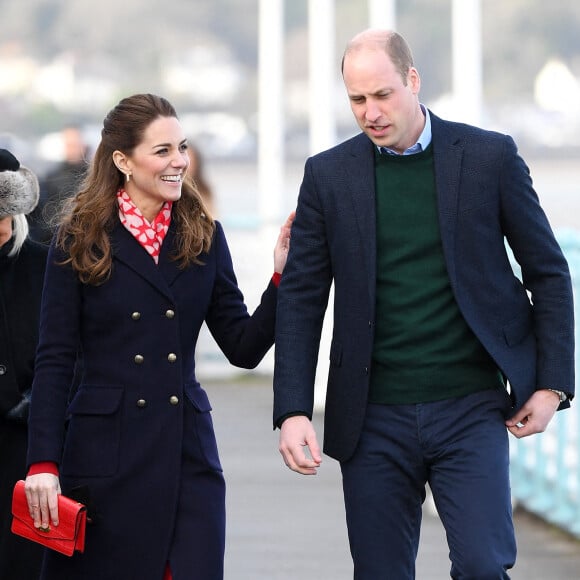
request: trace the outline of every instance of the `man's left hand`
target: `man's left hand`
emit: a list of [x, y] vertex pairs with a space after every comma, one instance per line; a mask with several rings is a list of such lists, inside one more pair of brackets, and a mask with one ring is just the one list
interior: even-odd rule
[[534, 434], [544, 432], [547, 426], [557, 410], [560, 404], [559, 396], [548, 389], [541, 389], [536, 391], [517, 413], [506, 422], [507, 429], [516, 437], [521, 438]]

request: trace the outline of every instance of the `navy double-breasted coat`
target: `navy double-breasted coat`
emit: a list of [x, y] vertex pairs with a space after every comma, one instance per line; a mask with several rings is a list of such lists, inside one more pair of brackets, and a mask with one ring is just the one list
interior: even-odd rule
[[[70, 559], [51, 552], [52, 570], [58, 570], [61, 578], [92, 578], [161, 579], [167, 558], [175, 519], [180, 477], [184, 402], [187, 397], [209, 426], [201, 442], [211, 463], [219, 463], [209, 412], [211, 403], [195, 378], [195, 345], [204, 319], [220, 347], [231, 363], [248, 369], [256, 366], [273, 343], [277, 288], [270, 282], [255, 313], [250, 317], [237, 284], [222, 227], [217, 223], [210, 251], [199, 256], [203, 264], [182, 269], [170, 256], [176, 234], [172, 224], [163, 243], [158, 266], [120, 222], [112, 233], [113, 265], [111, 278], [99, 286], [82, 284], [70, 266], [61, 266], [62, 251], [52, 246], [49, 253], [41, 314], [40, 335], [31, 411], [28, 463], [51, 461], [59, 464], [63, 492], [80, 485], [87, 485], [97, 514], [96, 523], [87, 527], [86, 552]], [[78, 350], [82, 356], [82, 377], [77, 388], [70, 392]]]

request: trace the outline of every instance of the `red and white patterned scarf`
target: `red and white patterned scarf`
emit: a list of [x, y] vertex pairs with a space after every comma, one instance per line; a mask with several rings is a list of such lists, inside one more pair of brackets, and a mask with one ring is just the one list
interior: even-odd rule
[[164, 203], [160, 211], [152, 223], [148, 222], [141, 212], [133, 202], [124, 189], [120, 188], [117, 193], [117, 198], [119, 205], [119, 218], [124, 226], [138, 241], [152, 257], [157, 265], [162, 244], [169, 227], [171, 220], [171, 216], [172, 202], [168, 201]]

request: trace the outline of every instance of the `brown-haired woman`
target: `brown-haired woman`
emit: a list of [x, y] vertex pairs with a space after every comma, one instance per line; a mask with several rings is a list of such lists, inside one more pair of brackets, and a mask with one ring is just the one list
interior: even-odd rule
[[[50, 249], [41, 314], [40, 337], [30, 416], [29, 473], [26, 482], [28, 504], [36, 526], [57, 525], [56, 494], [82, 489], [91, 508], [85, 552], [68, 558], [52, 551], [45, 558], [42, 578], [126, 578], [222, 580], [225, 526], [225, 488], [207, 396], [195, 377], [195, 344], [204, 320], [230, 363], [247, 369], [256, 366], [273, 343], [277, 281], [286, 263], [292, 215], [282, 227], [274, 252], [275, 272], [256, 311], [249, 316], [236, 280], [221, 224], [212, 220], [191, 180], [184, 179], [188, 165], [187, 142], [173, 106], [161, 97], [145, 94], [124, 98], [105, 118], [101, 139], [84, 183], [74, 200]], [[79, 386], [70, 391], [79, 357], [83, 368]]]

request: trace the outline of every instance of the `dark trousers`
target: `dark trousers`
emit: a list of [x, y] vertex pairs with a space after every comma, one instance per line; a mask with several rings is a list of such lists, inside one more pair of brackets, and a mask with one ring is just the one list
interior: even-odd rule
[[452, 579], [509, 579], [506, 571], [515, 563], [516, 549], [512, 517], [509, 477], [509, 448], [507, 431], [504, 422], [509, 409], [509, 398], [504, 391], [490, 390], [455, 399], [414, 405], [369, 405], [361, 439], [353, 458], [341, 464], [349, 540], [353, 559], [355, 580], [406, 580], [415, 578], [415, 567], [426, 482], [430, 485], [438, 511], [445, 529], [450, 552]]

